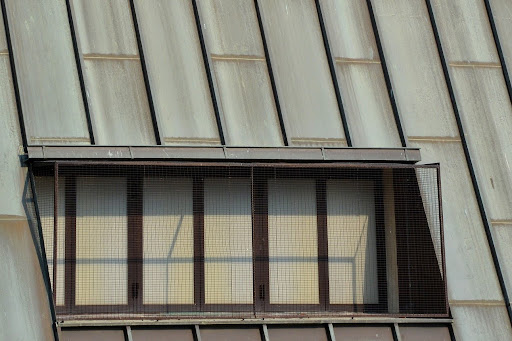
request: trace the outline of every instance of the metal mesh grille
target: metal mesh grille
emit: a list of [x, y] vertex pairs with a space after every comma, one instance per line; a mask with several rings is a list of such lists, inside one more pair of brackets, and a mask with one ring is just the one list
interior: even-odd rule
[[57, 311], [61, 319], [82, 318], [215, 317], [310, 316], [341, 314], [447, 315], [438, 166], [379, 165], [213, 164], [110, 163], [64, 162], [44, 165], [35, 169], [37, 192]]

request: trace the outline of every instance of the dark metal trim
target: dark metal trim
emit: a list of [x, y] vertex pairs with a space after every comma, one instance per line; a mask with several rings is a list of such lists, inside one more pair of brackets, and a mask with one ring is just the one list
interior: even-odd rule
[[65, 182], [66, 182], [65, 193], [65, 272], [65, 307], [71, 310], [75, 309], [76, 276], [76, 177], [72, 176], [67, 176]]
[[503, 74], [507, 89], [510, 100], [512, 104], [512, 87], [509, 74], [507, 68], [506, 61], [502, 49], [499, 37], [495, 23], [494, 17], [491, 6], [489, 0], [484, 0], [485, 5], [489, 21], [493, 35], [494, 40], [499, 57]]
[[128, 306], [135, 311], [138, 311], [142, 305], [143, 281], [143, 269], [142, 267], [143, 255], [143, 176], [142, 170], [128, 177], [126, 185], [127, 193], [127, 216], [128, 220], [127, 229], [127, 285], [126, 290], [128, 302]]
[[318, 261], [319, 299], [321, 310], [328, 310], [329, 304], [329, 264], [328, 241], [327, 218], [327, 193], [326, 180], [323, 176], [316, 181], [317, 229]]
[[[32, 170], [32, 166], [28, 164], [28, 174], [33, 200], [35, 213], [37, 222], [37, 226], [41, 251], [39, 252], [36, 247], [36, 252], [38, 257], [43, 277], [52, 321], [52, 329], [55, 341], [59, 341], [57, 326], [57, 320], [56, 318], [54, 294], [51, 287], [50, 276], [48, 268], [48, 263], [46, 255], [46, 251], [42, 229], [41, 219], [36, 190], [34, 176]], [[55, 268], [56, 258], [54, 258], [54, 270]], [[55, 286], [55, 279], [54, 284]]]
[[395, 102], [394, 92], [391, 81], [386, 62], [385, 56], [380, 38], [376, 21], [371, 0], [366, 0], [371, 22], [376, 44], [378, 51], [382, 69], [387, 89], [397, 128], [401, 143], [403, 147], [407, 147], [407, 139], [401, 122], [400, 115], [396, 101]]
[[326, 56], [328, 63], [334, 89], [342, 122], [345, 136], [347, 143], [348, 147], [352, 147], [352, 142], [346, 115], [343, 104], [343, 100], [341, 96], [341, 93], [337, 78], [335, 66], [333, 60], [333, 58], [329, 43], [324, 21], [322, 12], [319, 0], [315, 0], [316, 9], [320, 28], [323, 39]]
[[221, 141], [221, 145], [226, 145], [225, 140], [217, 99], [216, 97], [211, 67], [209, 63], [207, 51], [202, 30], [200, 18], [197, 6], [196, 0], [191, 0], [192, 3], [195, 20], [198, 35], [201, 47], [202, 54], [209, 87], [213, 106], [216, 118], [220, 141]]
[[471, 179], [478, 205], [487, 240], [503, 297], [506, 307], [509, 320], [512, 326], [512, 311], [509, 297], [500, 265], [499, 260], [492, 236], [490, 223], [486, 213], [472, 161], [459, 112], [457, 103], [443, 50], [432, 7], [431, 0], [425, 0], [438, 50], [441, 64], [443, 69], [444, 76], [449, 93], [463, 149]]
[[14, 56], [14, 52], [10, 35], [9, 22], [5, 2], [5, 0], [0, 0], [4, 24], [5, 33], [9, 56], [9, 60], [10, 64], [12, 79], [17, 110], [21, 136], [24, 150], [27, 154], [28, 143], [26, 133], [25, 123], [24, 121], [20, 93], [15, 63]]
[[194, 254], [194, 304], [199, 307], [203, 307], [205, 304], [205, 279], [204, 256], [204, 179], [199, 176], [195, 176], [193, 179], [193, 230], [194, 238], [193, 244]]
[[148, 102], [152, 120], [154, 131], [156, 143], [158, 145], [162, 145], [162, 140], [159, 129], [158, 125], [158, 121], [155, 110], [154, 106], [152, 93], [144, 55], [144, 52], [141, 38], [140, 33], [134, 1], [130, 0], [130, 7], [137, 43], [139, 54], [140, 62], [142, 70], [146, 91]]
[[58, 170], [59, 168], [57, 163], [55, 163], [54, 170], [54, 200], [53, 204], [54, 208], [54, 218], [53, 222], [54, 226], [53, 237], [53, 269], [52, 273], [53, 279], [53, 298], [55, 306], [57, 305], [57, 299], [56, 295], [57, 289], [57, 270], [58, 248], [58, 214], [59, 216], [58, 207], [58, 195], [59, 191], [58, 182], [59, 177], [58, 176]]
[[277, 113], [280, 125], [283, 141], [285, 146], [289, 146], [289, 143], [283, 118], [276, 84], [271, 63], [270, 55], [269, 53], [263, 24], [259, 7], [258, 0], [254, 0], [254, 4], [256, 12], [259, 28], [263, 45], [266, 62], [271, 85]]
[[71, 5], [70, 0], [66, 0], [66, 6], [69, 25], [75, 59], [80, 86], [84, 108], [90, 139], [91, 146], [95, 144], [95, 140], [91, 117], [89, 105], [87, 98], [86, 87], [83, 73], [82, 66], [76, 33], [74, 23], [73, 11]]

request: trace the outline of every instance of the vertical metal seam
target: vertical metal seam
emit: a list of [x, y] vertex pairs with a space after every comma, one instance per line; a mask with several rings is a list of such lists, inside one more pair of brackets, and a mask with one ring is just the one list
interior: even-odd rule
[[499, 262], [492, 235], [488, 218], [484, 206], [472, 162], [470, 153], [467, 144], [459, 112], [457, 103], [451, 81], [439, 34], [435, 20], [431, 2], [430, 0], [425, 0], [428, 12], [440, 59], [453, 110], [458, 129], [473, 187], [477, 201], [489, 248], [498, 279], [500, 287], [505, 303], [510, 324], [512, 325], [512, 312], [506, 286], [505, 286], [503, 274]]
[[134, 0], [130, 0], [130, 7], [137, 43], [140, 61], [141, 66], [145, 85], [148, 102], [153, 125], [154, 132], [157, 145], [162, 145], [162, 140], [159, 129], [157, 116], [155, 111], [151, 87], [147, 70], [144, 54], [137, 17]]
[[[57, 321], [56, 317], [54, 296], [52, 291], [49, 272], [48, 267], [48, 263], [46, 255], [46, 251], [42, 229], [41, 217], [38, 204], [37, 195], [35, 184], [35, 180], [33, 174], [32, 167], [29, 163], [28, 168], [28, 173], [34, 207], [37, 223], [37, 227], [40, 240], [41, 251], [40, 252], [36, 249], [38, 256], [45, 286], [52, 320], [52, 329], [54, 336], [55, 341], [59, 341], [58, 333], [57, 328]], [[56, 266], [56, 260], [54, 257], [53, 263], [54, 269]]]
[[66, 0], [66, 5], [68, 20], [72, 42], [76, 65], [82, 97], [84, 107], [91, 145], [95, 145], [95, 140], [92, 122], [91, 118], [89, 105], [88, 101], [82, 65], [76, 32], [74, 24], [73, 12], [71, 8], [70, 0]]
[[489, 0], [484, 0], [485, 5], [486, 9], [494, 40], [500, 61], [502, 70], [511, 104], [512, 104], [512, 87], [506, 63], [502, 49], [499, 37], [495, 23], [494, 17], [491, 6]]
[[212, 74], [211, 66], [208, 60], [208, 56], [203, 34], [198, 10], [196, 0], [191, 0], [193, 8], [194, 15], [198, 36], [200, 43], [203, 59], [204, 65], [209, 87], [213, 106], [216, 118], [220, 141], [221, 141], [221, 145], [226, 145], [220, 114], [218, 103], [216, 96]]
[[333, 60], [332, 54], [329, 43], [322, 12], [319, 0], [315, 0], [315, 2], [319, 24], [323, 40], [326, 56], [328, 63], [332, 81], [334, 89], [343, 126], [344, 132], [348, 147], [353, 147], [352, 142], [349, 130], [349, 128], [345, 111], [343, 104], [343, 100], [341, 96], [341, 93], [337, 78], [335, 66]]
[[385, 81], [394, 117], [401, 143], [403, 147], [407, 147], [407, 138], [404, 131], [401, 121], [400, 114], [397, 104], [395, 100], [394, 93], [390, 77], [388, 70], [386, 61], [375, 17], [371, 0], [366, 0], [371, 23], [378, 52]]
[[275, 104], [282, 135], [283, 141], [285, 146], [289, 146], [289, 143], [284, 122], [277, 89], [274, 76], [269, 52], [266, 37], [259, 7], [258, 0], [254, 0], [254, 4], [256, 12], [260, 33], [264, 50], [265, 58], [268, 72], [272, 89]]
[[14, 53], [11, 40], [8, 17], [5, 2], [5, 0], [0, 0], [1, 7], [4, 24], [5, 33], [8, 50], [10, 65], [12, 80], [14, 91], [15, 98], [18, 117], [18, 123], [20, 127], [20, 131], [23, 145], [24, 152], [27, 153], [28, 142], [27, 140], [25, 124], [23, 114], [19, 88], [15, 63], [14, 57]]

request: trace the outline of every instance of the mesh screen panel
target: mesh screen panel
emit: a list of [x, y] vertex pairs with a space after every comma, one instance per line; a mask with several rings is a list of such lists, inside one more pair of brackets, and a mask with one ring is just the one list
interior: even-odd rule
[[211, 164], [140, 162], [122, 163], [60, 162], [42, 164], [34, 169], [39, 205], [57, 312], [60, 319], [95, 318], [273, 317], [320, 316], [370, 314], [447, 316], [438, 166], [427, 166], [360, 164]]

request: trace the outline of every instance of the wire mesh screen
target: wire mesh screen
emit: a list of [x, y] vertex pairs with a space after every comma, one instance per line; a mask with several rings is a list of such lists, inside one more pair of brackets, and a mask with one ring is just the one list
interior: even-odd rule
[[82, 318], [133, 318], [234, 317], [296, 316], [376, 314], [445, 316], [447, 312], [438, 166], [378, 165], [303, 165], [251, 164], [225, 165], [163, 164], [154, 162], [113, 164], [64, 162], [42, 166], [35, 169], [37, 193], [57, 314], [61, 319]]

